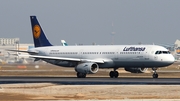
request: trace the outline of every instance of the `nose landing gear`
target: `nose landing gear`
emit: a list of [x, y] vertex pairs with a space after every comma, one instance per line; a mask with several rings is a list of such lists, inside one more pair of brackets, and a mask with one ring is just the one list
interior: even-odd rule
[[158, 76], [157, 71], [156, 73], [157, 68], [152, 68], [153, 72], [152, 78], [153, 77], [154, 78], [158, 78]]

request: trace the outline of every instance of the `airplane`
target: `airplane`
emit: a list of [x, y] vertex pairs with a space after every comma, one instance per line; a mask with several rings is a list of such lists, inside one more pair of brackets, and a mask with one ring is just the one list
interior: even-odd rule
[[68, 46], [68, 45], [65, 40], [61, 40], [62, 47], [63, 46]]
[[60, 46], [53, 46], [49, 41], [43, 31], [36, 17], [37, 16], [30, 16], [33, 37], [34, 43], [35, 48], [30, 49], [26, 52], [30, 54], [29, 57], [34, 58], [38, 60], [42, 60], [47, 62], [58, 66], [69, 67], [73, 67], [77, 73], [77, 77], [80, 78], [85, 78], [87, 74], [93, 74], [97, 73], [99, 69], [101, 69], [105, 68], [105, 69], [109, 68], [114, 69], [108, 74], [112, 78], [116, 78], [120, 75], [119, 74], [117, 70], [119, 68], [123, 68], [127, 71], [133, 73], [144, 73], [147, 69], [148, 68], [152, 68], [153, 72], [152, 78], [158, 78], [158, 74], [156, 71], [158, 68], [168, 66], [174, 63], [175, 60], [172, 54], [165, 48], [161, 46], [155, 45], [94, 45], [72, 46], [66, 46], [68, 47]]

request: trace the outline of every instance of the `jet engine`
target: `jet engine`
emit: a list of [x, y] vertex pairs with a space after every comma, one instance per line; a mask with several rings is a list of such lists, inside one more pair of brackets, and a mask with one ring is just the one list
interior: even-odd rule
[[99, 69], [99, 68], [98, 64], [94, 63], [80, 63], [82, 64], [78, 64], [75, 68], [75, 71], [81, 73], [89, 74], [93, 74], [97, 72]]
[[145, 67], [140, 68], [130, 67], [126, 67], [128, 68], [123, 68], [127, 71], [133, 73], [142, 73], [146, 72], [148, 68], [143, 68]]

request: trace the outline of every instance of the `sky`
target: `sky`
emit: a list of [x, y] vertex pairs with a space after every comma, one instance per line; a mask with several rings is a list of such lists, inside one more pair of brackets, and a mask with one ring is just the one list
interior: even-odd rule
[[[130, 44], [136, 44], [140, 43], [145, 44], [174, 44], [175, 40], [180, 38], [180, 0], [0, 0], [0, 38], [20, 38], [20, 43], [33, 43], [32, 32], [30, 20], [30, 16], [33, 15], [37, 16], [37, 18], [50, 42], [55, 45], [61, 45], [60, 40], [64, 39], [67, 43], [71, 45], [78, 44], [90, 44], [95, 43], [99, 45], [113, 44], [117, 45]], [[114, 36], [111, 32], [115, 32]]]

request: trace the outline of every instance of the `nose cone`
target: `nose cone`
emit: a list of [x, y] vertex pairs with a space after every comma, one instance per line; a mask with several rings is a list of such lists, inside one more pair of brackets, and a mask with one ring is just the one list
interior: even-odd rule
[[175, 61], [175, 59], [173, 55], [171, 54], [162, 54], [161, 56], [160, 54], [158, 58], [159, 62], [159, 66], [161, 67], [168, 66], [174, 63]]
[[170, 54], [167, 59], [167, 61], [169, 64], [173, 64], [175, 61], [175, 59], [173, 55], [171, 54]]

